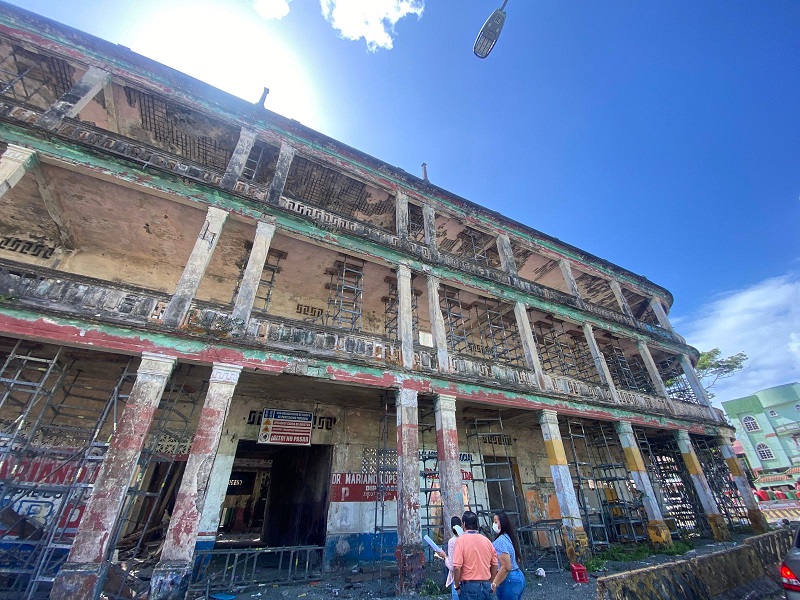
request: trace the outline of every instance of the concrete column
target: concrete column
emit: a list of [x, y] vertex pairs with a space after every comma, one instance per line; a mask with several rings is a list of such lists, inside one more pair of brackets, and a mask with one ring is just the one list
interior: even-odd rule
[[450, 372], [447, 338], [444, 319], [441, 309], [439, 297], [439, 288], [440, 282], [438, 278], [431, 274], [426, 274], [426, 286], [428, 298], [429, 311], [429, 315], [437, 356], [437, 361], [440, 372]]
[[711, 528], [713, 536], [717, 541], [729, 541], [731, 537], [724, 519], [719, 510], [692, 444], [689, 434], [687, 430], [677, 430], [674, 435], [689, 473], [707, 519]]
[[294, 156], [296, 152], [295, 148], [285, 143], [282, 143], [280, 150], [275, 172], [270, 187], [267, 199], [268, 203], [276, 206], [280, 204], [280, 199], [283, 193]]
[[152, 574], [149, 599], [154, 600], [182, 600], [187, 594], [193, 562], [194, 551], [202, 509], [209, 484], [211, 470], [220, 441], [221, 431], [229, 409], [231, 399], [241, 370], [241, 366], [214, 363], [205, 399], [168, 528], [165, 538], [160, 560]]
[[227, 190], [233, 190], [245, 167], [256, 138], [257, 132], [254, 130], [242, 127], [240, 131], [239, 139], [220, 183], [220, 187]]
[[399, 389], [396, 398], [397, 426], [397, 461], [398, 489], [397, 508], [398, 542], [395, 554], [399, 569], [398, 592], [415, 590], [419, 587], [424, 577], [425, 560], [422, 544], [422, 535], [420, 515], [420, 478], [419, 455], [418, 406], [417, 391], [408, 389]]
[[568, 557], [572, 563], [578, 562], [578, 558], [588, 552], [588, 538], [584, 528], [580, 510], [569, 468], [558, 424], [557, 412], [549, 410], [542, 410], [539, 416], [540, 423], [546, 451], [552, 474], [557, 500], [560, 508], [566, 536], [565, 543]]
[[414, 337], [413, 326], [412, 303], [411, 274], [409, 267], [405, 265], [398, 265], [396, 269], [397, 281], [398, 307], [398, 337], [401, 343], [402, 359], [402, 366], [406, 369], [412, 369], [414, 352], [413, 347]]
[[636, 487], [642, 494], [642, 502], [648, 519], [647, 532], [651, 542], [656, 545], [665, 546], [672, 546], [671, 534], [665, 522], [659, 505], [656, 500], [656, 495], [647, 471], [630, 422], [624, 421], [617, 421], [614, 425], [622, 446], [625, 458], [626, 466]]
[[200, 518], [195, 546], [195, 550], [202, 550], [213, 549], [220, 521], [222, 506], [225, 499], [238, 445], [239, 434], [226, 428], [231, 421], [230, 412], [225, 425], [226, 429], [222, 434], [209, 478], [209, 482]]
[[464, 509], [462, 490], [462, 477], [459, 456], [459, 447], [456, 414], [456, 397], [439, 394], [434, 405], [435, 414], [438, 466], [440, 481], [440, 493], [442, 498], [444, 531], [445, 544], [451, 535], [449, 524], [453, 516], [461, 517]]
[[620, 285], [617, 280], [612, 279], [609, 283], [613, 293], [623, 313], [630, 318], [634, 318], [633, 312], [628, 302], [623, 293]]
[[272, 239], [276, 229], [274, 221], [258, 221], [256, 233], [248, 260], [231, 315], [234, 320], [241, 321], [242, 327], [246, 328], [250, 316], [269, 250]]
[[96, 67], [90, 67], [80, 80], [45, 112], [37, 118], [35, 124], [46, 129], [54, 130], [64, 118], [72, 118], [78, 115], [83, 108], [111, 81], [111, 74]]
[[549, 378], [544, 372], [541, 363], [535, 339], [527, 312], [527, 308], [524, 303], [517, 301], [514, 306], [514, 311], [518, 329], [521, 338], [526, 364], [528, 368], [534, 371], [536, 376], [539, 387], [543, 390], [552, 390], [552, 383]]
[[433, 207], [427, 204], [422, 205], [423, 220], [424, 236], [425, 242], [429, 249], [433, 259], [438, 259], [438, 249], [436, 239], [435, 213]]
[[596, 367], [600, 375], [601, 380], [609, 389], [613, 400], [617, 403], [621, 403], [620, 398], [615, 386], [606, 362], [593, 334], [593, 329], [590, 324], [584, 323], [583, 328], [584, 334]]
[[580, 306], [583, 306], [583, 300], [576, 281], [572, 272], [570, 263], [565, 259], [559, 259], [559, 265], [569, 292], [572, 295], [577, 299]]
[[652, 383], [658, 395], [670, 400], [670, 407], [671, 405], [671, 401], [669, 397], [668, 391], [665, 385], [652, 356], [646, 343], [642, 341], [637, 341], [637, 347], [644, 363]]
[[5, 151], [0, 158], [0, 198], [17, 184], [26, 173], [30, 171], [39, 164], [37, 153], [33, 150], [12, 144], [8, 144]]
[[395, 196], [396, 222], [396, 234], [400, 240], [404, 240], [408, 239], [409, 229], [409, 223], [408, 200], [406, 194], [401, 191], [398, 191]]
[[680, 355], [679, 360], [683, 371], [691, 388], [693, 391], [698, 402], [706, 406], [710, 406], [710, 402], [706, 390], [702, 385], [687, 355]]
[[717, 441], [722, 455], [728, 467], [737, 489], [743, 500], [743, 504], [747, 510], [748, 518], [752, 525], [754, 533], [759, 534], [765, 533], [769, 531], [769, 526], [764, 515], [761, 511], [746, 476], [730, 442], [732, 436], [728, 438], [720, 436]]
[[505, 234], [501, 234], [496, 238], [496, 243], [502, 270], [510, 275], [514, 276], [518, 275], [516, 263], [513, 255], [513, 251], [509, 236]]
[[652, 296], [649, 301], [650, 308], [652, 309], [661, 327], [669, 331], [674, 331], [663, 307], [659, 299], [654, 296]]
[[176, 328], [180, 325], [188, 312], [192, 301], [196, 293], [219, 239], [220, 234], [228, 213], [221, 209], [211, 206], [208, 209], [205, 223], [198, 236], [193, 249], [178, 283], [177, 288], [165, 310], [162, 322], [165, 326]]
[[175, 364], [175, 358], [144, 352], [137, 376], [104, 460], [94, 483], [93, 491], [80, 524], [66, 562], [59, 571], [50, 597], [54, 600], [94, 600], [98, 595], [103, 572], [108, 563], [112, 534], [116, 528], [121, 511], [139, 459], [145, 438], [169, 377]]

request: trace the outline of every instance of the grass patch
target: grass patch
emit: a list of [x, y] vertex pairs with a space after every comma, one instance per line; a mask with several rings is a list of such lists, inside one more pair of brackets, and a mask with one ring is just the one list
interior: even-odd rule
[[681, 541], [675, 541], [671, 547], [655, 547], [651, 544], [639, 544], [634, 546], [618, 545], [612, 545], [607, 549], [594, 555], [585, 561], [585, 566], [587, 571], [594, 572], [603, 570], [606, 563], [610, 561], [617, 562], [630, 562], [641, 561], [651, 556], [659, 554], [671, 556], [680, 556], [693, 549], [693, 545], [689, 543]]

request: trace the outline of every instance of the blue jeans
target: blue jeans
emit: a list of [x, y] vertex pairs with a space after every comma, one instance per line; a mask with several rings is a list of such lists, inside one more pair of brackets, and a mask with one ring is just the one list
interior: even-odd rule
[[452, 600], [459, 600], [459, 595], [455, 588], [455, 585], [451, 584], [450, 589], [451, 587]]
[[521, 570], [517, 569], [510, 572], [496, 590], [497, 600], [520, 600], [523, 592], [526, 586], [526, 581], [524, 575]]
[[461, 592], [459, 596], [459, 600], [491, 600], [492, 595], [491, 584], [488, 582], [461, 582]]

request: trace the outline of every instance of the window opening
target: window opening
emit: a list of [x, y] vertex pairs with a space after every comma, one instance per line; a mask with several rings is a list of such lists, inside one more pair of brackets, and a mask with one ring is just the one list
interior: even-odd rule
[[767, 460], [774, 459], [775, 457], [771, 449], [767, 444], [763, 443], [756, 444], [756, 451], [759, 458], [763, 460]]

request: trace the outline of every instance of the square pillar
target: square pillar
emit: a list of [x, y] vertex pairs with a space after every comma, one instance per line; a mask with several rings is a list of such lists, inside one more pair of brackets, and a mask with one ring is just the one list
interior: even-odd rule
[[215, 363], [209, 381], [209, 385], [181, 482], [164, 542], [160, 559], [152, 575], [149, 599], [154, 600], [181, 600], [185, 597], [190, 580], [195, 546], [201, 514], [209, 484], [212, 466], [218, 449], [223, 425], [228, 413], [231, 399], [241, 370], [240, 366]]
[[104, 571], [108, 564], [113, 537], [128, 490], [134, 475], [147, 433], [169, 377], [175, 364], [175, 358], [156, 354], [144, 353], [132, 388], [118, 425], [95, 481], [93, 490], [66, 561], [56, 577], [50, 598], [54, 600], [94, 600], [99, 594]]
[[0, 198], [17, 184], [26, 173], [30, 171], [40, 163], [36, 152], [27, 148], [12, 144], [8, 144], [0, 159]]
[[396, 268], [397, 282], [398, 306], [398, 336], [401, 343], [402, 365], [405, 369], [412, 369], [414, 352], [413, 346], [414, 338], [413, 326], [411, 276], [411, 272], [408, 266], [399, 264]]
[[539, 421], [552, 476], [565, 530], [565, 544], [568, 557], [571, 563], [579, 562], [579, 557], [583, 556], [588, 550], [588, 538], [584, 528], [583, 521], [570, 472], [561, 436], [556, 411], [544, 410], [539, 413]]
[[755, 535], [769, 532], [769, 526], [765, 517], [761, 511], [746, 476], [730, 442], [734, 435], [728, 437], [720, 436], [717, 441], [721, 453], [728, 467], [734, 482], [738, 491], [741, 496]]
[[267, 198], [267, 204], [280, 205], [280, 199], [283, 193], [288, 176], [296, 151], [293, 147], [283, 142], [281, 146], [275, 172], [270, 187]]
[[440, 282], [438, 278], [431, 274], [426, 274], [426, 288], [428, 297], [429, 313], [430, 320], [434, 342], [437, 354], [437, 360], [439, 371], [446, 373], [450, 371], [448, 347], [444, 318], [441, 309], [439, 295], [439, 288]]
[[589, 323], [583, 323], [583, 331], [597, 370], [603, 383], [607, 386], [611, 394], [613, 401], [619, 404], [621, 401], [612, 378], [609, 368], [593, 334], [593, 328]]
[[672, 546], [671, 534], [664, 520], [660, 507], [657, 502], [655, 492], [639, 448], [635, 438], [631, 423], [626, 421], [618, 421], [614, 423], [625, 457], [626, 467], [636, 487], [642, 494], [642, 502], [648, 519], [647, 532], [651, 542], [658, 546]]
[[418, 405], [417, 391], [403, 388], [397, 391], [396, 402], [397, 424], [397, 487], [398, 491], [397, 504], [398, 543], [395, 553], [399, 569], [398, 592], [416, 590], [420, 585], [424, 577], [425, 559], [422, 544], [422, 534], [420, 514], [420, 477], [419, 454]]
[[544, 373], [527, 311], [527, 307], [524, 303], [517, 301], [514, 306], [514, 310], [518, 331], [520, 335], [526, 364], [528, 368], [534, 371], [540, 389], [545, 390], [553, 390], [552, 382], [548, 376]]
[[459, 447], [456, 414], [456, 397], [439, 394], [434, 405], [435, 417], [438, 463], [443, 511], [442, 517], [445, 542], [451, 537], [451, 531], [449, 524], [453, 516], [462, 517], [464, 506], [462, 490], [462, 476], [459, 457]]
[[646, 368], [651, 381], [658, 395], [666, 399], [672, 409], [672, 402], [667, 389], [647, 345], [644, 341], [637, 341], [637, 348]]
[[697, 398], [698, 402], [706, 406], [710, 406], [708, 394], [698, 378], [689, 358], [687, 355], [680, 355], [679, 360], [683, 371], [692, 390]]
[[174, 328], [179, 327], [189, 310], [190, 306], [205, 273], [219, 239], [220, 234], [228, 213], [221, 209], [211, 206], [208, 209], [205, 223], [198, 235], [196, 242], [172, 297], [165, 310], [162, 322], [165, 326]]
[[649, 300], [649, 306], [654, 313], [660, 326], [670, 332], [674, 331], [668, 318], [663, 306], [658, 298], [653, 295]]
[[248, 159], [255, 141], [257, 133], [255, 130], [243, 127], [240, 131], [239, 139], [230, 159], [225, 172], [220, 183], [220, 187], [226, 190], [233, 190], [243, 171]]
[[401, 241], [408, 239], [409, 229], [408, 199], [405, 193], [401, 191], [398, 191], [395, 196], [395, 208], [396, 212], [395, 216], [396, 234]]
[[513, 255], [513, 251], [509, 236], [506, 234], [500, 234], [496, 240], [496, 244], [501, 265], [502, 270], [506, 273], [512, 276], [517, 276], [518, 274], [516, 263]]
[[37, 126], [50, 130], [55, 130], [64, 118], [75, 118], [80, 112], [111, 80], [111, 74], [96, 67], [90, 67], [78, 82], [60, 98], [44, 113], [37, 118], [35, 122]]
[[572, 272], [570, 263], [565, 259], [559, 259], [559, 265], [563, 276], [568, 289], [568, 292], [577, 299], [579, 305], [582, 307], [585, 306], [576, 281]]
[[427, 204], [422, 205], [424, 239], [433, 260], [438, 260], [438, 250], [436, 238], [435, 213], [433, 207]]
[[731, 537], [723, 517], [720, 512], [703, 471], [687, 430], [676, 430], [675, 437], [680, 451], [712, 531], [713, 537], [718, 541], [729, 541]]
[[258, 221], [256, 232], [252, 247], [235, 302], [231, 317], [236, 322], [240, 322], [240, 326], [245, 329], [248, 323], [271, 243], [276, 229], [274, 221]]
[[609, 283], [613, 293], [623, 314], [633, 319], [635, 318], [628, 302], [624, 295], [618, 280], [611, 279]]

